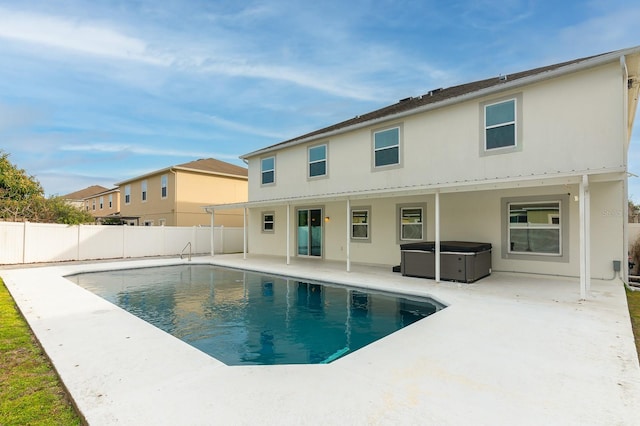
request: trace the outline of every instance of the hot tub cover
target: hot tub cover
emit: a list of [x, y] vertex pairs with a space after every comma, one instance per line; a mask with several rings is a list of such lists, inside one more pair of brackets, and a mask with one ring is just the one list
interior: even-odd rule
[[[440, 252], [447, 252], [470, 253], [476, 253], [491, 250], [492, 246], [490, 243], [459, 241], [440, 241]], [[405, 243], [400, 246], [401, 250], [430, 251], [435, 251], [435, 242], [431, 241], [423, 241], [425, 242]]]

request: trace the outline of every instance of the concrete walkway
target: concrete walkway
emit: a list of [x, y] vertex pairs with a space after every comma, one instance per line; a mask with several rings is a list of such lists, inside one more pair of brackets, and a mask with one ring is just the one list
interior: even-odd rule
[[66, 280], [63, 276], [78, 272], [189, 263], [178, 259], [153, 259], [0, 270], [0, 274], [87, 421], [92, 425], [209, 425], [213, 424], [348, 425], [424, 424], [449, 425], [640, 425], [640, 369], [634, 345], [623, 285], [620, 281], [592, 281], [590, 299], [581, 302], [578, 279], [498, 273], [469, 285], [405, 277], [382, 268], [354, 266], [349, 274], [342, 263], [295, 260], [287, 266], [282, 258], [225, 255], [192, 259], [192, 263], [210, 263], [298, 277], [429, 296], [449, 305], [446, 309], [327, 365], [229, 367]]

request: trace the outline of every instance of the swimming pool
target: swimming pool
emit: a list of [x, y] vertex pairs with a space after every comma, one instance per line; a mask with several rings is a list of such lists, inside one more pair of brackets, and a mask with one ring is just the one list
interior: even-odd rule
[[318, 364], [330, 362], [369, 344], [442, 309], [443, 305], [431, 299], [372, 292], [325, 283], [306, 281], [208, 265], [181, 265], [78, 274], [66, 278], [221, 361], [228, 365]]

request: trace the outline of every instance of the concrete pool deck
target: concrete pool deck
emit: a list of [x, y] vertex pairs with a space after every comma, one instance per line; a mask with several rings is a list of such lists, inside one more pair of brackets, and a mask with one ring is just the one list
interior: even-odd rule
[[346, 273], [344, 263], [294, 260], [286, 266], [283, 258], [217, 254], [213, 257], [194, 257], [191, 264], [205, 263], [427, 296], [450, 305], [437, 313], [328, 365], [229, 367], [68, 281], [63, 276], [79, 272], [190, 263], [184, 259], [151, 259], [93, 263], [60, 264], [55, 266], [0, 269], [0, 274], [87, 422], [92, 425], [267, 424], [289, 425], [338, 424], [342, 425], [397, 424], [640, 425], [640, 368], [636, 354], [623, 285], [619, 280], [607, 281], [592, 280], [590, 299], [581, 302], [578, 279], [505, 273], [495, 273], [471, 285], [404, 277], [387, 269], [352, 264], [352, 272]]

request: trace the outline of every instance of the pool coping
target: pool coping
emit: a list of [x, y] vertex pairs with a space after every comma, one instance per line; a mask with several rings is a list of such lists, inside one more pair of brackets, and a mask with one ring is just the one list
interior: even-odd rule
[[272, 366], [229, 367], [68, 281], [63, 276], [86, 271], [185, 264], [189, 261], [169, 258], [70, 264], [0, 270], [0, 274], [88, 424], [209, 424], [216, 422], [240, 424], [395, 424], [399, 423], [476, 424], [640, 424], [636, 409], [640, 404], [640, 368], [633, 340], [624, 289], [620, 281], [592, 281], [590, 299], [580, 302], [578, 279], [498, 273], [472, 284], [449, 283], [401, 276], [386, 269], [357, 264], [347, 273], [341, 263], [296, 260], [287, 266], [282, 258], [263, 256], [219, 255], [192, 259], [191, 264], [211, 264], [366, 288], [430, 297], [449, 306], [426, 319], [329, 364]]

